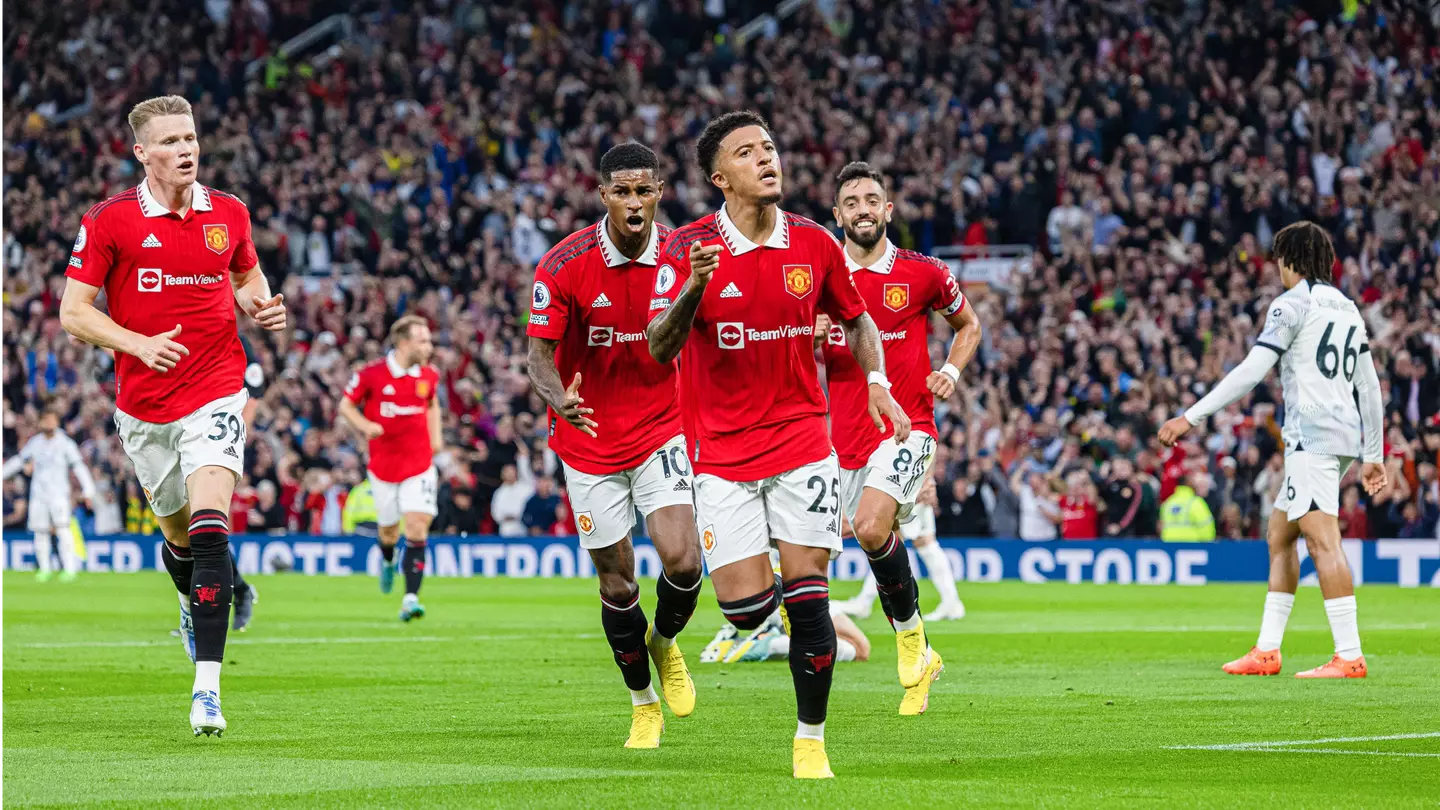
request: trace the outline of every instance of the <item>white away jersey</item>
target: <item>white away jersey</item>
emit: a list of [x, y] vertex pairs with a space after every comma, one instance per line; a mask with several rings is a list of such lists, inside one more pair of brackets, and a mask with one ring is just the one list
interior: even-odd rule
[[31, 437], [18, 454], [5, 461], [2, 474], [7, 478], [19, 472], [27, 460], [33, 463], [29, 497], [33, 500], [43, 499], [47, 502], [68, 502], [71, 497], [70, 470], [74, 470], [82, 485], [82, 491], [86, 497], [94, 498], [94, 484], [75, 443], [62, 432], [57, 430], [53, 437], [48, 437], [42, 432]]
[[1279, 353], [1284, 403], [1283, 437], [1286, 454], [1300, 450], [1336, 456], [1360, 457], [1362, 434], [1360, 414], [1354, 398], [1354, 381], [1358, 365], [1369, 350], [1366, 325], [1356, 305], [1333, 286], [1303, 281], [1276, 298], [1268, 309], [1265, 327], [1256, 344]]

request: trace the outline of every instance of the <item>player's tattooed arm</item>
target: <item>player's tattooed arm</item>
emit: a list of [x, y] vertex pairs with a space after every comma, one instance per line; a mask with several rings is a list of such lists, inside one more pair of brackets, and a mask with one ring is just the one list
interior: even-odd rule
[[584, 400], [579, 393], [581, 374], [577, 372], [568, 389], [561, 378], [554, 358], [559, 341], [532, 336], [529, 338], [528, 369], [534, 391], [559, 415], [579, 430], [593, 437], [597, 435], [594, 428], [599, 425], [588, 417], [594, 410], [584, 406]]
[[694, 319], [708, 283], [719, 263], [720, 245], [702, 246], [698, 241], [691, 245], [689, 257], [691, 274], [675, 301], [657, 317], [651, 320], [647, 331], [650, 354], [658, 363], [671, 363], [679, 354], [693, 326]]
[[[882, 378], [885, 372], [883, 344], [877, 327], [869, 313], [863, 312], [853, 319], [840, 321], [852, 353], [858, 364], [867, 376], [879, 374]], [[868, 388], [868, 400], [867, 410], [878, 431], [885, 432], [884, 420], [888, 419], [894, 428], [894, 438], [897, 443], [903, 443], [909, 436], [911, 424], [909, 418], [891, 396], [888, 382], [872, 378]]]

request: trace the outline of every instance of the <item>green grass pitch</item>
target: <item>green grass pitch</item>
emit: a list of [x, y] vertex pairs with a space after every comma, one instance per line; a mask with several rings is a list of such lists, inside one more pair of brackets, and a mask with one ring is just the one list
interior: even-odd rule
[[[192, 737], [187, 723], [192, 669], [169, 630], [176, 623], [175, 597], [163, 574], [91, 575], [68, 587], [8, 572], [4, 575], [3, 796], [5, 806], [247, 807], [811, 807], [1112, 806], [1437, 807], [1440, 785], [1440, 590], [1367, 587], [1359, 592], [1361, 630], [1372, 676], [1363, 682], [1298, 682], [1292, 673], [1327, 660], [1331, 644], [1317, 589], [1302, 590], [1285, 640], [1285, 674], [1276, 678], [1228, 678], [1218, 666], [1254, 643], [1264, 586], [1155, 587], [1001, 583], [961, 587], [971, 617], [929, 629], [949, 665], [923, 718], [899, 718], [893, 637], [879, 614], [862, 623], [875, 645], [872, 662], [838, 665], [826, 733], [835, 781], [803, 784], [789, 778], [794, 709], [788, 668], [782, 664], [699, 665], [698, 654], [721, 620], [709, 587], [683, 642], [700, 693], [696, 714], [682, 721], [669, 715], [660, 751], [626, 751], [629, 700], [601, 634], [595, 583], [583, 580], [428, 580], [424, 589], [428, 618], [408, 626], [397, 623], [398, 596], [382, 597], [371, 578], [256, 577], [261, 597], [252, 631], [231, 638], [221, 696], [230, 728], [223, 739]], [[1177, 747], [1288, 742], [1244, 751]], [[653, 605], [653, 583], [646, 583], [642, 605]], [[842, 583], [836, 596], [849, 596], [858, 584]]]

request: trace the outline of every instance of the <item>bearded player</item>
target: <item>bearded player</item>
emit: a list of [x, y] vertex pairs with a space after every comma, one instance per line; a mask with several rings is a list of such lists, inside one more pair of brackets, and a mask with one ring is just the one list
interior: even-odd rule
[[427, 321], [420, 315], [405, 315], [395, 321], [388, 334], [392, 352], [354, 373], [339, 404], [339, 413], [368, 443], [368, 474], [374, 500], [382, 562], [379, 585], [383, 594], [392, 592], [397, 566], [397, 548], [403, 524], [406, 546], [403, 563], [405, 590], [398, 618], [405, 623], [426, 615], [418, 597], [424, 574], [429, 527], [437, 512], [438, 473], [432, 458], [442, 448], [441, 419], [438, 398], [439, 373], [428, 364], [434, 347]]
[[[933, 459], [938, 433], [934, 421], [934, 397], [948, 398], [980, 341], [980, 323], [947, 266], [941, 261], [895, 246], [885, 236], [893, 210], [880, 173], [867, 163], [857, 162], [845, 166], [837, 177], [837, 202], [832, 212], [844, 230], [846, 266], [880, 332], [895, 397], [913, 424], [908, 438], [897, 444], [888, 429], [878, 434], [862, 412], [869, 396], [866, 375], [849, 349], [844, 328], [831, 328], [823, 347], [829, 385], [833, 437], [839, 456], [842, 504], [856, 538], [868, 556], [884, 613], [897, 633], [901, 686], [924, 694], [906, 696], [901, 713], [923, 713], [930, 685], [943, 671], [942, 658], [927, 645], [918, 603], [918, 586], [897, 527], [910, 518]], [[929, 314], [939, 311], [956, 333], [945, 365], [932, 371], [928, 346]], [[932, 542], [923, 553], [929, 567], [949, 566], [941, 548]], [[924, 667], [919, 675], [905, 668], [918, 659]]]
[[[680, 356], [682, 414], [695, 478], [696, 509], [706, 561], [722, 612], [737, 629], [754, 630], [783, 602], [791, 627], [790, 667], [797, 700], [798, 727], [791, 755], [796, 778], [832, 778], [823, 735], [836, 650], [836, 635], [829, 611], [828, 562], [840, 549], [841, 498], [839, 470], [826, 425], [826, 400], [819, 384], [812, 343], [817, 314], [823, 310], [842, 327], [868, 382], [865, 406], [877, 437], [886, 433], [885, 418], [894, 425], [896, 442], [908, 438], [910, 422], [890, 394], [878, 332], [847, 270], [841, 245], [822, 226], [777, 208], [782, 196], [781, 162], [765, 121], [756, 112], [730, 112], [710, 122], [696, 143], [699, 167], [726, 198], [721, 210], [672, 233], [662, 249], [651, 305], [650, 352], [661, 364]], [[781, 575], [773, 574], [768, 553], [773, 543], [779, 550]], [[907, 665], [919, 679], [925, 664], [918, 652]]]
[[[701, 587], [700, 550], [693, 509], [693, 487], [680, 420], [676, 363], [653, 361], [644, 336], [659, 247], [670, 231], [653, 220], [664, 187], [655, 153], [639, 143], [625, 143], [608, 150], [599, 163], [600, 197], [608, 212], [602, 220], [567, 237], [543, 258], [536, 270], [529, 327], [529, 372], [535, 391], [548, 403], [551, 446], [562, 461], [582, 546], [589, 552], [599, 577], [602, 625], [632, 699], [632, 725], [626, 748], [657, 748], [664, 723], [658, 699], [651, 683], [650, 659], [654, 661], [666, 702], [677, 717], [689, 716], [695, 707], [695, 687], [675, 638], [692, 616]], [[631, 534], [636, 508], [642, 513], [664, 568], [657, 582], [654, 625], [649, 625], [640, 604]]]
[[1333, 659], [1318, 667], [1297, 673], [1298, 678], [1365, 678], [1368, 670], [1360, 645], [1353, 580], [1342, 546], [1338, 517], [1340, 481], [1357, 456], [1362, 460], [1361, 483], [1372, 496], [1388, 485], [1383, 463], [1383, 396], [1370, 352], [1365, 321], [1355, 304], [1331, 284], [1335, 254], [1328, 233], [1315, 223], [1304, 221], [1283, 228], [1274, 236], [1273, 253], [1285, 291], [1268, 307], [1264, 327], [1247, 357], [1186, 412], [1163, 425], [1157, 438], [1171, 447], [1192, 428], [1251, 391], [1279, 361], [1285, 409], [1283, 429], [1285, 477], [1266, 531], [1270, 557], [1269, 584], [1258, 641], [1246, 655], [1221, 667], [1226, 673], [1240, 675], [1277, 675], [1281, 669], [1280, 645], [1299, 583], [1298, 539], [1303, 533], [1320, 585], [1334, 643]]
[[[191, 105], [181, 96], [165, 96], [144, 101], [131, 110], [128, 120], [136, 141], [132, 151], [146, 172], [142, 183], [97, 205], [84, 215], [71, 255], [61, 306], [61, 325], [73, 336], [116, 353], [116, 422], [118, 434], [165, 537], [162, 559], [180, 595], [183, 637], [196, 668], [189, 722], [195, 735], [223, 734], [226, 727], [219, 700], [219, 677], [224, 654], [233, 589], [228, 516], [233, 489], [242, 471], [245, 431], [242, 415], [248, 397], [244, 384], [245, 357], [237, 333], [235, 305], [268, 331], [283, 331], [287, 320], [282, 295], [272, 295], [255, 253], [248, 210], [237, 198], [197, 183], [199, 147]], [[103, 286], [108, 297], [108, 315], [93, 304]]]

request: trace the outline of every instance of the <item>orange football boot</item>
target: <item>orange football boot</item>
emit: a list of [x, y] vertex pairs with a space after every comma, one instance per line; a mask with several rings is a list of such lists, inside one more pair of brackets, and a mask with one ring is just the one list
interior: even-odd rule
[[1348, 661], [1336, 654], [1329, 662], [1321, 666], [1310, 670], [1297, 673], [1296, 678], [1327, 678], [1331, 679], [1352, 678], [1364, 678], [1368, 675], [1364, 655]]
[[1281, 655], [1279, 649], [1263, 651], [1254, 646], [1246, 655], [1222, 666], [1224, 673], [1235, 675], [1247, 675], [1270, 676], [1279, 674], [1281, 670]]

